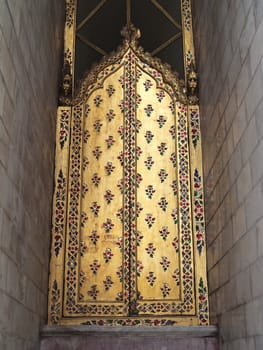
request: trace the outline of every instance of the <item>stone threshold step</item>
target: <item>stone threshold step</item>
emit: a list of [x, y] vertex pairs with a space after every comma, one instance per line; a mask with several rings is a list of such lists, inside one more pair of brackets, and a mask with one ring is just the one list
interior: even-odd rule
[[84, 335], [87, 336], [126, 336], [147, 337], [145, 336], [154, 337], [159, 337], [163, 335], [167, 336], [171, 336], [174, 338], [183, 338], [185, 337], [190, 338], [217, 337], [218, 332], [217, 327], [213, 325], [207, 326], [180, 326], [172, 327], [174, 326], [152, 327], [142, 326], [138, 327], [134, 326], [109, 327], [105, 326], [88, 326], [84, 325], [72, 326], [47, 326], [42, 327], [41, 336], [43, 338], [47, 337], [62, 336]]
[[41, 332], [41, 350], [218, 350], [217, 333], [217, 326], [212, 326], [168, 327], [142, 327], [126, 326], [118, 327], [88, 326], [83, 325], [79, 326], [44, 326]]

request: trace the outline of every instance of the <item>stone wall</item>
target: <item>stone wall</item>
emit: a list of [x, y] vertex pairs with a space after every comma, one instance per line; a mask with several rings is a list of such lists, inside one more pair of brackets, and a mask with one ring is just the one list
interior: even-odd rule
[[213, 322], [219, 324], [221, 349], [228, 350], [263, 350], [263, 196], [262, 192], [263, 178], [263, 62], [263, 0], [194, 0], [194, 24], [196, 36], [197, 62], [200, 78], [200, 95], [202, 116], [204, 171], [205, 176], [209, 280], [211, 313]]
[[38, 339], [39, 328], [46, 321], [47, 303], [47, 289], [52, 191], [56, 110], [57, 98], [57, 79], [61, 60], [62, 26], [64, 18], [63, 0], [0, 0], [0, 350], [31, 350], [39, 348]]

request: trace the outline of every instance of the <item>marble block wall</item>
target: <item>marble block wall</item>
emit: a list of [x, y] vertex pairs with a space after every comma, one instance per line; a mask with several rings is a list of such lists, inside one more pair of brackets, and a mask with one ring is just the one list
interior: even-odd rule
[[208, 263], [211, 313], [213, 322], [219, 324], [220, 338], [220, 350], [263, 350], [263, 195], [262, 191], [263, 181], [263, 10], [263, 0], [193, 0], [195, 37], [197, 54], [197, 65], [200, 81], [200, 98], [202, 117], [203, 152], [206, 195], [207, 238], [208, 242]]
[[64, 10], [64, 0], [0, 0], [0, 350], [39, 350], [39, 329], [46, 321], [47, 306], [48, 270], [54, 155], [56, 109], [57, 105], [58, 78], [62, 59], [61, 55], [62, 49]]

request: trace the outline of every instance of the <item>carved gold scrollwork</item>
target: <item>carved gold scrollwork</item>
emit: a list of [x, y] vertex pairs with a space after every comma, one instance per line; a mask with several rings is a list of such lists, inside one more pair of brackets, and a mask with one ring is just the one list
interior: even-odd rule
[[191, 62], [190, 69], [187, 77], [188, 97], [190, 104], [197, 104], [198, 102], [198, 76], [194, 66], [193, 62]]

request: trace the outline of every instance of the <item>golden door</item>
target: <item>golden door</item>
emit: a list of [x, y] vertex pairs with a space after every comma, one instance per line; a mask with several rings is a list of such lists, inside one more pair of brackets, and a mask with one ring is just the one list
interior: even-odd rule
[[195, 99], [187, 97], [180, 81], [167, 67], [143, 52], [137, 43], [138, 31], [131, 27], [124, 32], [126, 38], [116, 54], [105, 59], [83, 79], [78, 95], [72, 100], [65, 99], [65, 106], [59, 107], [58, 112], [56, 176], [56, 187], [54, 196], [53, 239], [51, 250], [51, 265], [49, 311], [49, 323], [54, 324], [124, 325], [208, 325], [208, 299], [207, 295], [201, 153], [199, 119], [199, 109]]

